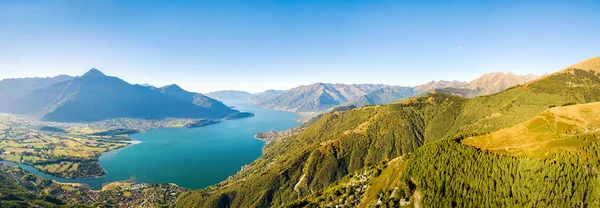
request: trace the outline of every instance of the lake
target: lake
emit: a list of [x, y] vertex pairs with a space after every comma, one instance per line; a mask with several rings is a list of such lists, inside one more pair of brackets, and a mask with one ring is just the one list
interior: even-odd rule
[[232, 120], [227, 120], [217, 124], [191, 129], [184, 128], [154, 129], [141, 133], [132, 135], [129, 137], [142, 142], [103, 154], [100, 158], [100, 163], [107, 173], [106, 177], [86, 179], [67, 179], [54, 177], [40, 172], [31, 167], [22, 164], [18, 165], [43, 177], [61, 182], [88, 183], [92, 188], [99, 189], [105, 183], [130, 179], [137, 182], [154, 183], [174, 183], [182, 187], [194, 189], [200, 189], [217, 183], [238, 172], [242, 166], [250, 163], [261, 155], [264, 142], [255, 139], [254, 135], [259, 132], [284, 130], [299, 125], [296, 114], [288, 112], [268, 110], [255, 107], [246, 102], [225, 101], [226, 105], [233, 105], [237, 110], [255, 113], [254, 117]]

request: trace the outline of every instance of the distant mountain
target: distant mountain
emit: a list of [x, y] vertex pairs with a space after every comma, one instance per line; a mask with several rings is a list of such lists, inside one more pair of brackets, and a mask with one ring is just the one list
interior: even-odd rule
[[523, 75], [518, 75], [511, 73], [506, 73], [496, 72], [486, 74], [470, 82], [450, 81], [433, 81], [426, 84], [415, 87], [415, 91], [418, 93], [437, 93], [450, 94], [465, 97], [473, 97], [494, 94], [516, 85], [524, 84], [539, 77], [533, 74]]
[[425, 92], [436, 89], [449, 88], [463, 88], [467, 86], [468, 82], [453, 80], [455, 81], [438, 80], [440, 81], [433, 81], [414, 87], [415, 92], [419, 93], [421, 92]]
[[511, 73], [505, 73], [498, 72], [486, 74], [477, 79], [470, 82], [466, 88], [473, 90], [477, 92], [475, 96], [487, 95], [494, 94], [513, 86], [526, 83], [539, 77], [533, 74], [523, 75], [518, 75]]
[[253, 95], [249, 97], [248, 100], [249, 101], [253, 103], [259, 103], [277, 95], [278, 95], [285, 91], [283, 90], [276, 90], [270, 89], [272, 90], [265, 90], [267, 91], [251, 94]]
[[221, 114], [225, 114], [229, 115], [230, 114], [237, 113], [238, 111], [232, 109], [227, 106], [221, 102], [217, 100], [211, 98], [199, 93], [190, 92], [183, 89], [177, 85], [173, 84], [169, 85], [159, 88], [150, 88], [162, 93], [194, 104], [202, 107], [210, 109], [214, 112], [217, 112]]
[[473, 97], [474, 94], [477, 94], [477, 92], [468, 88], [441, 88], [439, 89], [433, 89], [428, 91], [424, 93], [420, 93], [420, 95], [429, 94], [445, 94], [458, 96], [463, 97]]
[[218, 91], [207, 93], [207, 96], [220, 100], [240, 100], [247, 101], [252, 95], [251, 93], [243, 91], [229, 90], [221, 90], [223, 91]]
[[360, 96], [365, 95], [379, 89], [390, 86], [377, 84], [355, 84], [351, 85], [341, 84], [319, 83], [301, 86], [285, 91], [257, 104], [258, 106], [271, 109], [282, 110], [296, 112], [322, 112], [328, 109], [348, 102]]
[[321, 113], [333, 107], [345, 105], [352, 105], [357, 107], [376, 104], [384, 104], [421, 94], [431, 94], [435, 93], [448, 94], [464, 97], [473, 97], [492, 94], [499, 92], [513, 86], [526, 83], [537, 78], [537, 75], [517, 75], [510, 73], [488, 73], [470, 82], [458, 81], [447, 81], [443, 80], [430, 82], [413, 88], [409, 87], [369, 84], [356, 84], [352, 85], [342, 84], [318, 83], [300, 86], [286, 91], [269, 91], [257, 94], [249, 98], [250, 101], [261, 107], [270, 109], [290, 111], [300, 113]]
[[64, 75], [59, 76], [43, 78], [27, 78], [5, 79], [0, 81], [0, 111], [5, 112], [9, 112], [13, 110], [15, 102], [27, 94], [35, 90], [35, 89], [44, 88], [57, 83], [70, 80], [74, 77]]
[[393, 86], [382, 88], [371, 92], [365, 95], [360, 96], [347, 103], [347, 105], [352, 105], [358, 107], [367, 105], [380, 104], [385, 104], [405, 98], [410, 97], [414, 95], [414, 89], [409, 87]]
[[188, 95], [176, 89], [164, 89], [165, 93], [139, 85], [132, 85], [116, 77], [107, 76], [96, 69], [92, 69], [82, 76], [78, 77], [43, 88], [37, 89], [26, 95], [17, 101], [18, 108], [13, 112], [31, 114], [36, 115], [46, 120], [61, 122], [86, 122], [125, 117], [130, 118], [159, 119], [171, 117], [182, 118], [224, 118], [236, 110], [216, 110], [211, 107], [204, 107], [182, 99]]

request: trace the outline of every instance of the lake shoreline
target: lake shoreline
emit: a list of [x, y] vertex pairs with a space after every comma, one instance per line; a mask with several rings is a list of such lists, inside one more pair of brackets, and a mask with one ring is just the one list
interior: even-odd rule
[[[243, 111], [255, 112], [255, 116], [228, 120], [221, 120], [221, 122], [197, 128], [187, 128], [183, 126], [174, 126], [143, 129], [137, 133], [129, 135], [119, 142], [127, 145], [98, 154], [97, 161], [104, 172], [102, 176], [86, 178], [65, 178], [45, 173], [30, 165], [17, 163], [16, 165], [36, 175], [59, 183], [88, 185], [92, 190], [99, 190], [111, 183], [116, 182], [131, 181], [138, 183], [160, 184], [165, 183], [175, 184], [180, 187], [190, 189], [201, 189], [218, 183], [235, 174], [245, 165], [249, 164], [262, 155], [262, 150], [267, 142], [254, 137], [258, 133], [269, 131], [282, 131], [300, 125], [296, 120], [299, 116], [291, 112], [263, 109], [252, 106], [235, 105], [239, 107], [243, 106]], [[210, 169], [202, 168], [208, 166], [215, 167]], [[229, 154], [233, 151], [237, 154]]]

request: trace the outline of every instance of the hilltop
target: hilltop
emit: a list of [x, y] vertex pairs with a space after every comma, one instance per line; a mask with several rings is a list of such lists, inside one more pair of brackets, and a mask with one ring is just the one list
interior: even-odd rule
[[570, 66], [564, 69], [563, 71], [567, 71], [570, 69], [579, 69], [589, 71], [600, 72], [600, 57], [595, 57], [580, 62]]

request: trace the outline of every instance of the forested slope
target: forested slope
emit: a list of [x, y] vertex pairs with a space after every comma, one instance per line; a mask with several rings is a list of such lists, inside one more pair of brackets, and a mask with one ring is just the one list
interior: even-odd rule
[[247, 168], [221, 184], [201, 191], [192, 192], [180, 198], [176, 206], [188, 207], [195, 206], [222, 207], [220, 206], [245, 207], [280, 206], [321, 189], [351, 173], [362, 169], [365, 165], [396, 157], [414, 151], [424, 143], [428, 137], [434, 138], [442, 136], [458, 113], [456, 109], [466, 100], [459, 97], [440, 94], [392, 105], [367, 107], [323, 115], [321, 119], [297, 135], [270, 143], [264, 150], [264, 154]]
[[[568, 161], [543, 160], [525, 157], [504, 156], [470, 147], [453, 140], [444, 140], [425, 145], [410, 156], [402, 183], [397, 185], [404, 190], [399, 193], [400, 197], [411, 197], [412, 204], [419, 204], [425, 207], [598, 207], [600, 196], [597, 188], [599, 184], [597, 172], [599, 166]], [[576, 158], [576, 154], [568, 156]]]
[[[206, 189], [182, 195], [175, 207], [279, 207], [318, 193], [350, 174], [362, 170], [372, 164], [410, 154], [407, 163], [405, 179], [397, 186], [403, 191], [396, 191], [399, 197], [412, 197], [412, 201], [429, 207], [436, 204], [451, 206], [530, 206], [532, 202], [538, 205], [573, 205], [593, 202], [589, 183], [596, 183], [588, 167], [580, 166], [575, 162], [560, 162], [502, 156], [463, 145], [456, 141], [470, 136], [483, 135], [527, 121], [551, 107], [600, 101], [600, 77], [595, 69], [570, 67], [562, 71], [521, 86], [515, 86], [497, 94], [469, 99], [448, 95], [435, 94], [383, 106], [372, 106], [326, 114], [318, 121], [296, 135], [270, 143], [260, 158], [226, 181]], [[511, 191], [511, 185], [520, 183]], [[460, 174], [465, 178], [451, 177]], [[488, 201], [486, 197], [498, 197]], [[586, 63], [573, 66], [587, 66]], [[549, 199], [553, 195], [561, 197]]]
[[[23, 189], [24, 184], [19, 184], [19, 182], [13, 179], [4, 169], [0, 163], [0, 207], [4, 208], [37, 207], [57, 207], [65, 204], [57, 198], [48, 195], [42, 196], [38, 196], [29, 192], [24, 187]], [[47, 183], [51, 183], [51, 181], [44, 181]]]

